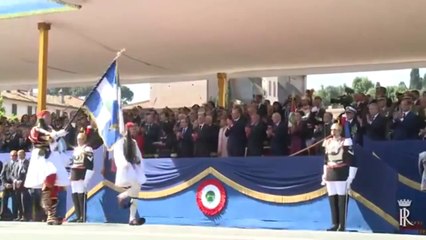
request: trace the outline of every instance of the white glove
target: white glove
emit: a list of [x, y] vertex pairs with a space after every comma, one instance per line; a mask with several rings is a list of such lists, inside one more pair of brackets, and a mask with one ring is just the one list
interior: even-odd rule
[[322, 180], [321, 184], [322, 186], [326, 185], [326, 178], [327, 166], [325, 165], [323, 165], [323, 169]]
[[69, 133], [64, 129], [59, 130], [57, 133], [56, 131], [57, 137], [63, 137], [67, 135]]
[[324, 173], [322, 176], [322, 180], [321, 185], [322, 186], [326, 185], [326, 179], [325, 181], [326, 177]]
[[67, 132], [63, 129], [62, 130], [56, 131], [51, 132], [50, 135], [53, 139], [57, 140], [58, 138], [66, 136], [69, 133]]
[[352, 183], [355, 177], [357, 172], [357, 168], [355, 167], [350, 167], [349, 171], [349, 175], [347, 180], [346, 183], [347, 189], [349, 190]]

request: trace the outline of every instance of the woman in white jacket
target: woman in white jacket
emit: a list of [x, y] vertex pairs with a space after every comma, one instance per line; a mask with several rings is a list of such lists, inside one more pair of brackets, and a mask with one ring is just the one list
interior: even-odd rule
[[227, 146], [228, 138], [225, 134], [227, 127], [227, 125], [226, 118], [222, 118], [220, 121], [220, 128], [218, 136], [218, 150], [217, 150], [219, 158], [220, 157], [228, 157]]
[[131, 138], [131, 133], [134, 129], [135, 125], [131, 122], [126, 124], [126, 136], [117, 142], [114, 146], [114, 154], [113, 154], [116, 167], [117, 167], [115, 185], [125, 188], [127, 190], [118, 195], [118, 202], [120, 207], [125, 208], [130, 208], [130, 212], [129, 225], [141, 225], [145, 223], [145, 219], [143, 218], [136, 219], [137, 211], [137, 198], [142, 184], [146, 182], [146, 178], [144, 170], [144, 166], [142, 160], [142, 155], [135, 140]]

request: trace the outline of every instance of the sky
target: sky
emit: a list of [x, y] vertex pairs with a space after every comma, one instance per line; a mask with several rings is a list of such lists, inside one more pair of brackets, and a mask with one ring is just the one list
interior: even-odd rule
[[150, 99], [150, 84], [148, 83], [145, 83], [141, 84], [134, 84], [124, 85], [130, 88], [134, 94], [134, 95], [133, 99], [131, 103], [133, 103], [145, 101]]
[[[351, 86], [353, 79], [357, 77], [366, 77], [374, 83], [379, 82], [381, 86], [389, 86], [398, 85], [401, 81], [405, 82], [408, 87], [409, 85], [410, 77], [410, 73], [411, 69], [404, 69], [400, 70], [375, 71], [365, 72], [339, 73], [331, 74], [327, 74], [307, 75], [307, 89], [315, 89], [317, 90], [321, 88], [321, 85], [327, 86], [332, 85], [341, 85], [345, 84]], [[133, 84], [131, 85], [127, 85], [135, 94], [132, 102], [138, 102], [142, 101], [149, 100], [150, 96], [150, 84]], [[420, 69], [420, 76], [423, 77], [426, 72], [425, 68]]]
[[[398, 85], [401, 81], [405, 82], [407, 86], [409, 86], [411, 69], [405, 69], [401, 70], [374, 71], [368, 72], [361, 72], [343, 73], [329, 74], [307, 75], [307, 89], [320, 89], [322, 84], [325, 87], [331, 85], [341, 85], [346, 84], [347, 86], [351, 86], [353, 79], [357, 77], [366, 77], [374, 83], [379, 82], [381, 86], [391, 86]], [[420, 76], [422, 77], [426, 73], [426, 69], [420, 69]]]

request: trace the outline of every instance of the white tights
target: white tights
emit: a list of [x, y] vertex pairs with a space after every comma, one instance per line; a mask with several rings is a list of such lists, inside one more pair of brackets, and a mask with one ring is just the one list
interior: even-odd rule
[[326, 183], [327, 191], [329, 196], [338, 195], [343, 196], [347, 194], [347, 185], [346, 181], [327, 181]]
[[72, 193], [85, 193], [85, 185], [84, 180], [79, 180], [77, 181], [71, 181], [71, 187]]
[[135, 182], [133, 182], [130, 187], [125, 191], [117, 196], [120, 198], [125, 198], [129, 197], [132, 198], [131, 202], [130, 211], [129, 222], [134, 220], [135, 218], [136, 220], [137, 208], [137, 199], [140, 189], [141, 185], [139, 183]]

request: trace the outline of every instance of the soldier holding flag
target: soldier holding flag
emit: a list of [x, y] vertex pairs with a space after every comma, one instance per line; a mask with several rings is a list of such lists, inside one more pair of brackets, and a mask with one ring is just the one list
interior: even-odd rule
[[135, 140], [131, 137], [130, 130], [134, 125], [134, 123], [130, 122], [126, 124], [126, 129], [125, 138], [120, 139], [114, 146], [114, 160], [117, 168], [115, 184], [120, 187], [128, 188], [118, 196], [118, 202], [120, 207], [125, 208], [130, 208], [130, 214], [129, 225], [141, 225], [146, 222], [144, 218], [137, 218], [137, 198], [142, 184], [146, 182], [146, 178], [142, 161], [142, 155]]
[[25, 183], [25, 188], [40, 189], [42, 190], [41, 197], [42, 206], [46, 212], [48, 225], [58, 225], [63, 224], [57, 219], [56, 212], [58, 204], [58, 193], [61, 187], [69, 186], [68, 174], [65, 165], [65, 160], [61, 159], [62, 155], [60, 152], [62, 150], [58, 141], [62, 137], [66, 136], [67, 132], [64, 130], [56, 131], [50, 126], [51, 120], [49, 111], [43, 110], [37, 114], [37, 125], [31, 130], [29, 138], [33, 144], [34, 148], [32, 152]]

